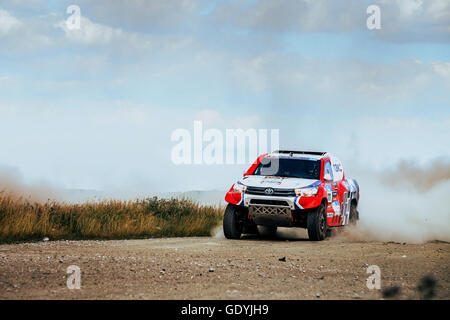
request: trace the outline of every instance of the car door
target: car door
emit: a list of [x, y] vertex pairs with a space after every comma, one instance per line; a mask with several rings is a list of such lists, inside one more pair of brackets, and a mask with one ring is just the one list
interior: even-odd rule
[[336, 221], [335, 217], [336, 213], [336, 205], [337, 187], [334, 182], [333, 173], [331, 163], [328, 159], [324, 165], [324, 176], [327, 176], [331, 179], [325, 181], [325, 188], [327, 192], [328, 207], [327, 208], [327, 222], [330, 227], [336, 225]]
[[334, 184], [333, 193], [334, 197], [333, 201], [335, 201], [335, 207], [339, 207], [336, 211], [335, 224], [340, 225], [346, 223], [348, 217], [349, 209], [348, 205], [349, 201], [348, 196], [348, 186], [344, 179], [344, 174], [342, 165], [340, 161], [336, 158], [330, 160], [331, 161], [333, 173], [333, 186]]

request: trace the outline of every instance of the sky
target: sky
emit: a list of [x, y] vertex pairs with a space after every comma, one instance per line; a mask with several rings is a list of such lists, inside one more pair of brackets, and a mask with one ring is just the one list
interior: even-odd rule
[[[437, 159], [450, 159], [450, 2], [445, 0], [308, 1], [260, 0], [167, 0], [163, 1], [115, 0], [84, 1], [0, 0], [0, 167], [17, 172], [28, 182], [44, 181], [62, 188], [124, 191], [128, 194], [196, 190], [226, 190], [249, 165], [173, 164], [170, 152], [176, 144], [170, 137], [176, 129], [186, 129], [193, 133], [194, 120], [202, 120], [204, 129], [279, 129], [280, 148], [329, 151], [337, 155], [350, 175], [366, 170], [387, 170], [405, 161], [426, 165]], [[380, 6], [381, 29], [368, 30], [366, 8], [372, 4]], [[81, 11], [80, 30], [69, 30], [66, 24], [68, 17], [67, 6], [77, 4]]]

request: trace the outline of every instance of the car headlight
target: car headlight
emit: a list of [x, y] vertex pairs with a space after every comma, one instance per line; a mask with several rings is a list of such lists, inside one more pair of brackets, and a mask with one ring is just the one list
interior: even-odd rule
[[318, 192], [319, 187], [310, 187], [306, 188], [303, 188], [295, 189], [295, 194], [298, 196], [303, 196], [310, 197], [315, 196]]
[[235, 183], [237, 184], [234, 184], [233, 189], [234, 192], [245, 192], [247, 188], [248, 187], [244, 185], [239, 183]]

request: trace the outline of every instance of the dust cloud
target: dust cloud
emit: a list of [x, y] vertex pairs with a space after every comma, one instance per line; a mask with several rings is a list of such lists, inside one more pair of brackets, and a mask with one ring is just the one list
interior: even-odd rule
[[450, 162], [443, 159], [431, 160], [426, 166], [420, 166], [412, 161], [401, 161], [394, 168], [380, 172], [376, 171], [361, 171], [355, 177], [359, 183], [361, 196], [359, 206], [360, 220], [357, 226], [348, 228], [337, 237], [351, 241], [387, 241], [411, 243], [420, 243], [437, 240], [450, 242], [450, 208], [446, 203], [450, 190]]
[[63, 198], [58, 189], [45, 182], [38, 182], [30, 184], [25, 183], [24, 179], [17, 168], [5, 166], [0, 166], [0, 192], [14, 197], [26, 199], [31, 202], [45, 202], [53, 200], [62, 200]]
[[402, 186], [411, 187], [420, 191], [426, 191], [441, 183], [444, 183], [450, 179], [450, 163], [444, 159], [435, 159], [426, 166], [424, 167], [419, 166], [416, 162], [403, 160], [398, 163], [396, 167], [382, 175], [382, 179], [386, 185]]

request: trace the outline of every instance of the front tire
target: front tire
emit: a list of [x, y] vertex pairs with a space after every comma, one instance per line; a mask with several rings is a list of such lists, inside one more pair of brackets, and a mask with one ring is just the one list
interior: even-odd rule
[[236, 205], [228, 204], [226, 208], [223, 220], [223, 228], [224, 234], [227, 239], [240, 239], [243, 229], [243, 224], [240, 220], [241, 216], [240, 218], [238, 207]]
[[320, 241], [325, 239], [327, 235], [328, 227], [327, 221], [326, 206], [323, 202], [317, 209], [309, 214], [307, 218], [307, 227], [309, 239], [312, 241]]

